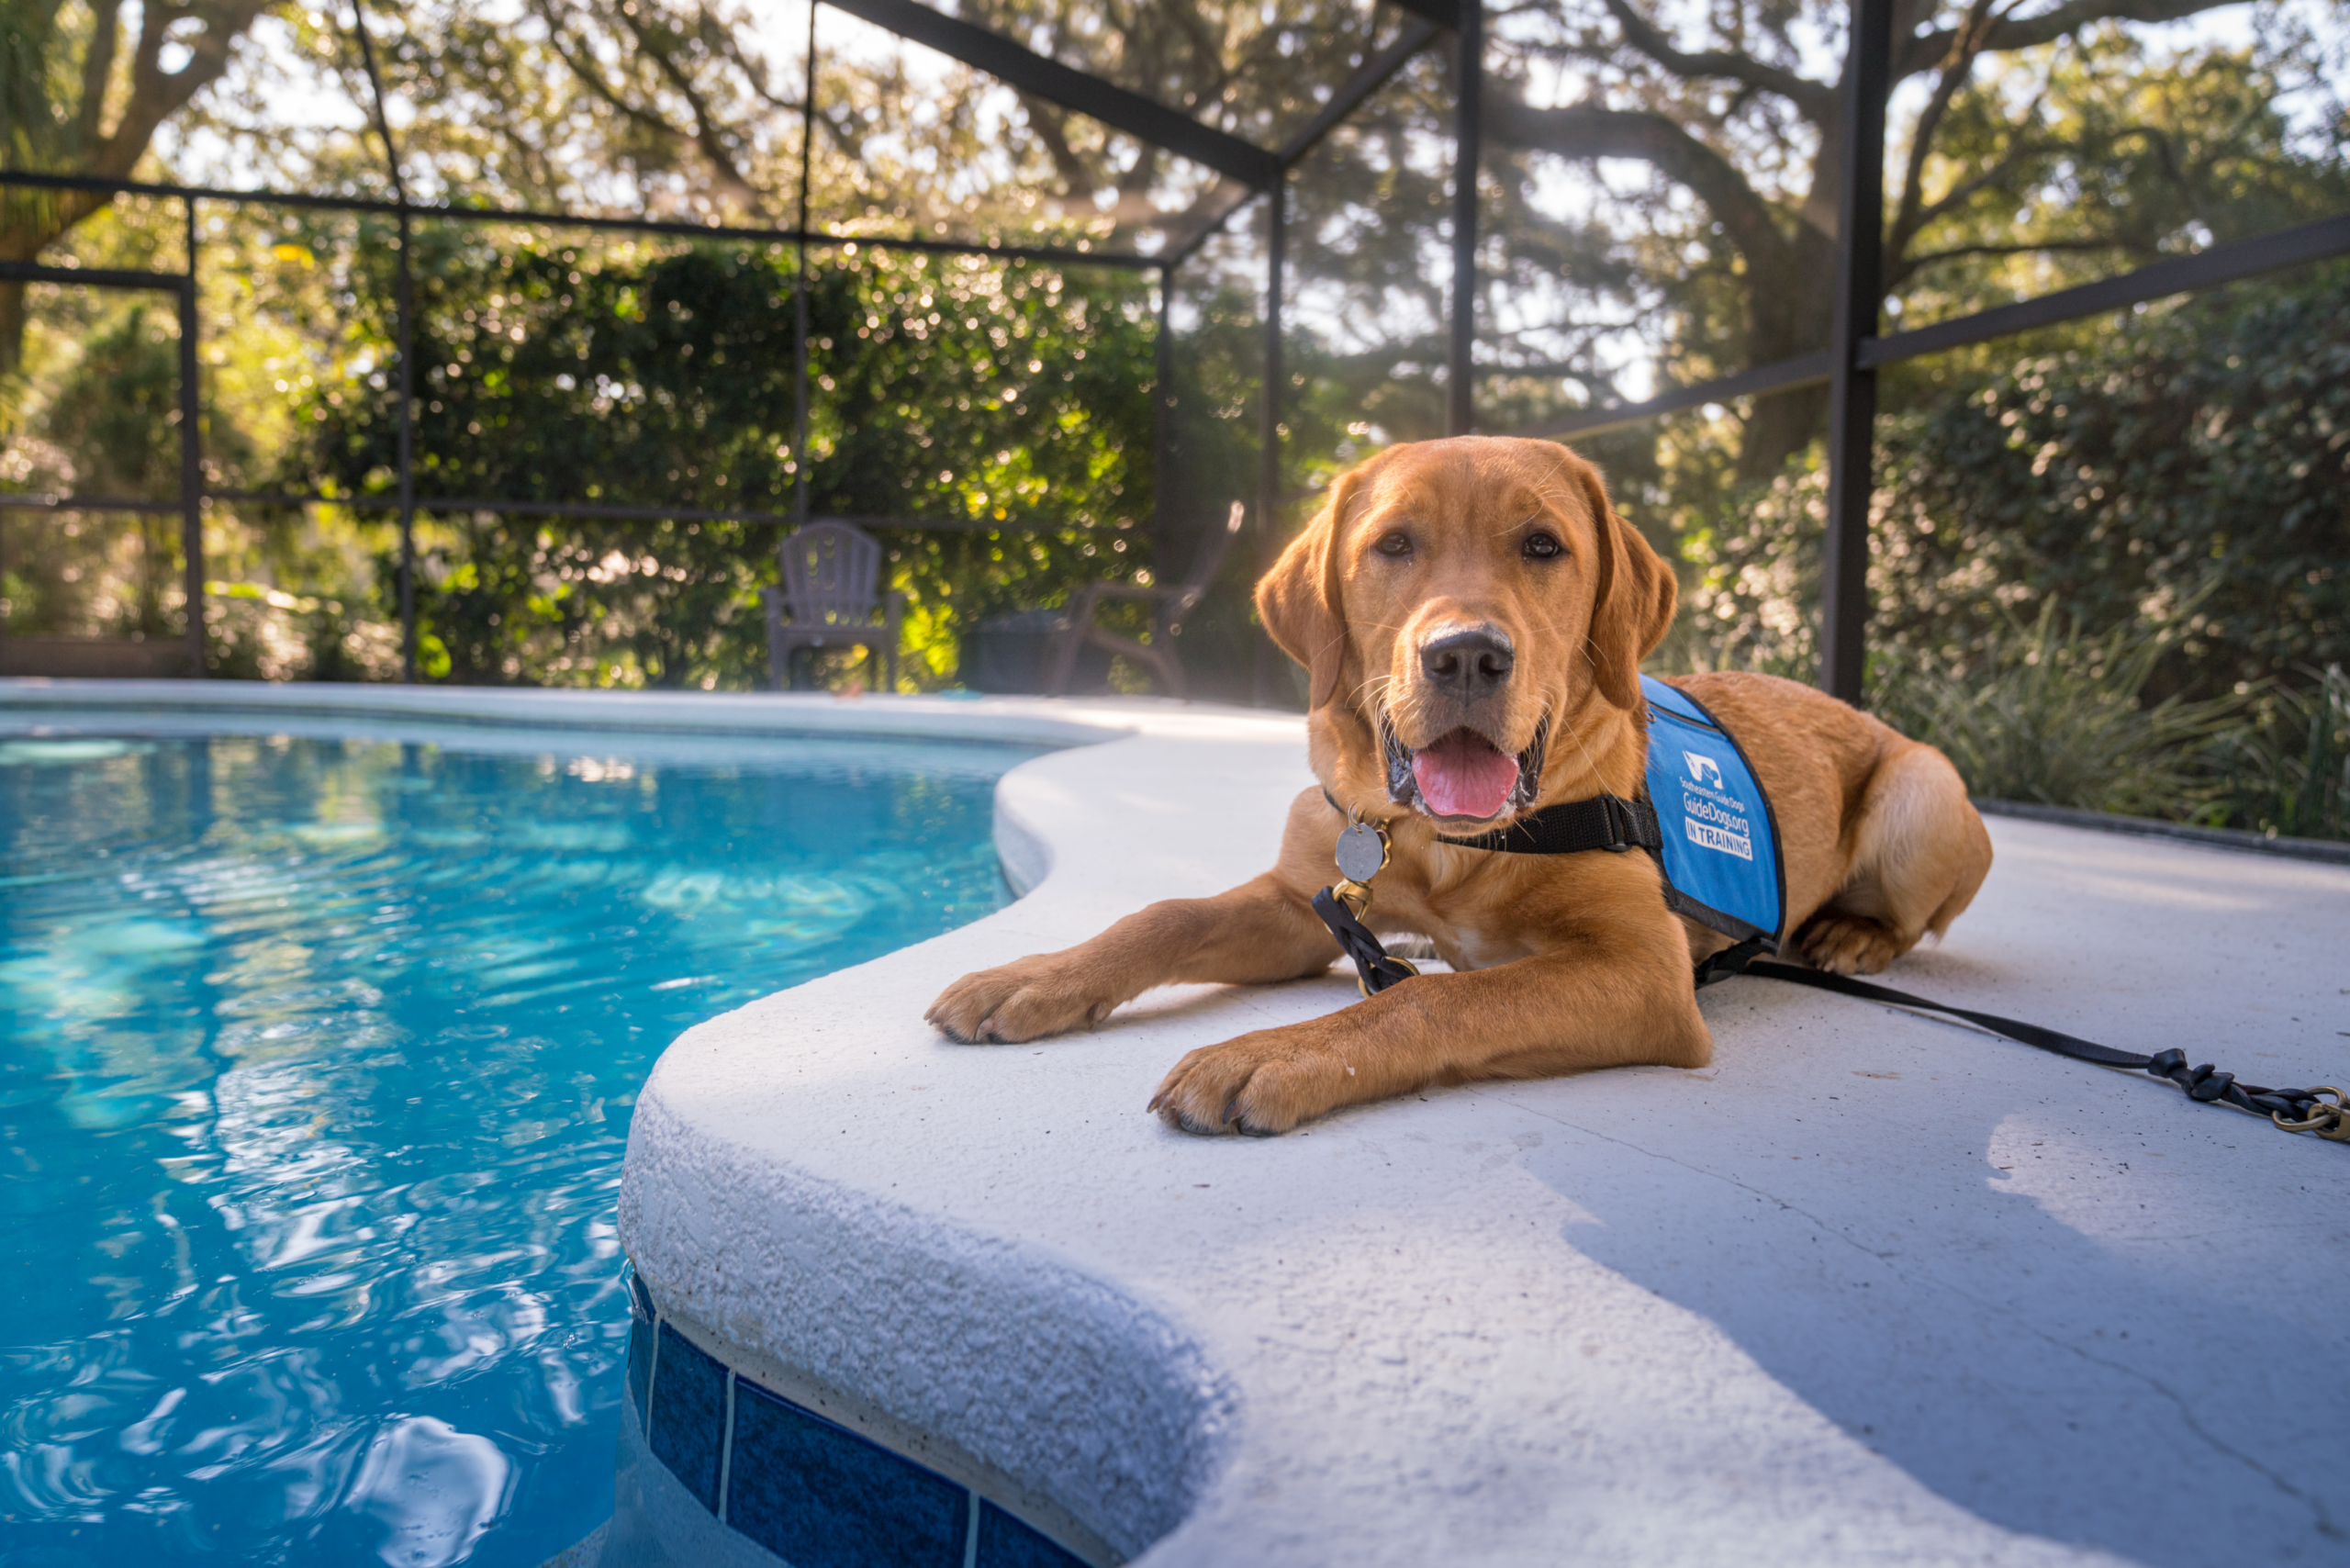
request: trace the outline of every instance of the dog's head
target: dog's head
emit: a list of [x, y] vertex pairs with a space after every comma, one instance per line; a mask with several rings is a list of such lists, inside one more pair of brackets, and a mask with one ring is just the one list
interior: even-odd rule
[[1628, 716], [1639, 707], [1638, 666], [1669, 628], [1676, 601], [1674, 577], [1644, 540], [1613, 510], [1595, 469], [1552, 442], [1472, 437], [1394, 446], [1334, 484], [1326, 506], [1259, 585], [1256, 602], [1272, 639], [1307, 669], [1317, 733], [1335, 729], [1363, 743], [1340, 749], [1369, 752], [1390, 799], [1453, 828], [1503, 822], [1533, 806], [1558, 733], [1592, 722], [1594, 703]]

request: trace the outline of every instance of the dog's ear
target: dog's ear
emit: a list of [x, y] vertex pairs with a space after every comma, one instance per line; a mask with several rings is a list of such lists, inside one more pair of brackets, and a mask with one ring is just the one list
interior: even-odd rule
[[1309, 710], [1321, 708], [1336, 696], [1347, 653], [1338, 545], [1352, 497], [1368, 466], [1348, 473], [1334, 484], [1324, 505], [1299, 536], [1292, 541], [1256, 588], [1255, 600], [1260, 620], [1276, 645], [1309, 672]]
[[1579, 477], [1594, 520], [1598, 544], [1595, 576], [1596, 586], [1588, 647], [1600, 692], [1612, 704], [1629, 712], [1639, 706], [1639, 667], [1642, 659], [1660, 644], [1670, 627], [1677, 606], [1677, 583], [1673, 572], [1647, 542], [1610, 504], [1598, 472], [1578, 460]]

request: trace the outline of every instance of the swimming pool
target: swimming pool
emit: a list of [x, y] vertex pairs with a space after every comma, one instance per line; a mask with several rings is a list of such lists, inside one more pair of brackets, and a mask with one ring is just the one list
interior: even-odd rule
[[647, 738], [448, 728], [372, 734], [297, 721], [251, 733], [86, 733], [50, 716], [46, 734], [0, 735], [0, 1225], [11, 1261], [0, 1350], [0, 1560], [11, 1564], [221, 1562], [537, 1565], [608, 1515], [629, 1313], [613, 1209], [633, 1094], [655, 1056], [682, 1028], [731, 1006], [968, 923], [1005, 898], [989, 834], [993, 780], [1034, 748], [879, 742]]

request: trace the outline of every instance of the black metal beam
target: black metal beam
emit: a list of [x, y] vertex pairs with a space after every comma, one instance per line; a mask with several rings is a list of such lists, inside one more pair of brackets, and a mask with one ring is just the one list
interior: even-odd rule
[[1279, 175], [1281, 166], [1275, 153], [1202, 123], [1170, 107], [1057, 62], [998, 34], [910, 0], [828, 0], [837, 8], [985, 73], [1016, 89], [1075, 111], [1225, 175], [1262, 188]]
[[0, 261], [0, 280], [46, 283], [125, 289], [144, 289], [176, 293], [187, 280], [180, 274], [96, 268], [68, 267], [22, 262]]
[[1459, 0], [1394, 0], [1399, 7], [1443, 29], [1459, 31], [1462, 21], [1462, 7]]
[[[812, 479], [810, 435], [812, 415], [810, 276], [808, 248], [803, 238], [797, 245], [794, 279], [794, 356], [793, 513], [796, 528], [808, 526]], [[796, 222], [804, 235], [810, 215], [817, 68], [818, 6], [811, 0], [806, 38]], [[778, 564], [783, 543], [778, 541]]]
[[2130, 273], [1911, 330], [1863, 340], [1856, 363], [1871, 368], [2086, 317], [2125, 308], [2136, 304], [2250, 278], [2350, 252], [2350, 214], [2340, 214], [2280, 231], [2154, 263]]
[[[420, 497], [412, 504], [425, 513], [484, 512], [520, 516], [579, 517], [607, 521], [738, 522], [762, 525], [799, 521], [789, 512], [469, 498]], [[1058, 532], [1110, 534], [1132, 532], [1120, 527], [1049, 522], [1032, 523], [966, 519], [907, 519], [867, 516], [818, 516], [809, 521], [842, 522], [863, 528], [937, 532], [994, 532], [1015, 534]], [[95, 497], [0, 495], [0, 510], [115, 511], [180, 514], [181, 501]], [[286, 507], [330, 504], [364, 511], [396, 511], [400, 504], [397, 496], [349, 496], [206, 490], [203, 498], [236, 505]]]
[[401, 624], [403, 679], [414, 684], [418, 646], [415, 590], [417, 560], [414, 528], [414, 420], [416, 401], [414, 363], [413, 234], [408, 212], [399, 213], [395, 284], [395, 346], [398, 364], [397, 456], [399, 547], [398, 605]]
[[[1259, 478], [1255, 534], [1259, 577], [1272, 566], [1279, 545], [1277, 529], [1281, 499], [1281, 411], [1286, 386], [1282, 337], [1285, 283], [1287, 183], [1284, 175], [1267, 191], [1267, 286], [1263, 330]], [[1255, 706], [1266, 704], [1277, 655], [1261, 624], [1253, 638], [1250, 694]]]
[[1276, 155], [1283, 171], [1292, 167], [1368, 98], [1387, 84], [1395, 73], [1444, 29], [1425, 20], [1416, 19], [1393, 43], [1378, 52], [1336, 90], [1321, 110], [1284, 142]]
[[1673, 412], [1742, 397], [1791, 389], [1830, 380], [1832, 367], [1831, 356], [1826, 351], [1766, 364], [1742, 373], [1673, 390], [1642, 401], [1579, 412], [1525, 433], [1530, 436], [1558, 440], [1614, 431]]
[[[1173, 511], [1169, 500], [1176, 462], [1174, 451], [1177, 402], [1172, 313], [1175, 274], [1171, 268], [1160, 274], [1154, 348], [1152, 555], [1153, 569], [1161, 582], [1171, 582], [1176, 566], [1172, 546]], [[1154, 619], [1154, 638], [1167, 635], [1166, 600], [1161, 599]]]
[[1189, 261], [1207, 241], [1222, 232], [1225, 225], [1260, 193], [1244, 193], [1215, 218], [1203, 223], [1177, 248], [1165, 256], [1162, 267], [1162, 273], [1170, 273]]
[[[1373, 94], [1385, 85], [1404, 65], [1440, 34], [1441, 29], [1417, 20], [1398, 39], [1376, 54], [1334, 94], [1320, 112], [1284, 142], [1278, 155], [1284, 172], [1293, 168], [1334, 129]], [[1163, 255], [1163, 270], [1170, 271], [1181, 266], [1248, 203], [1244, 196], [1214, 218], [1203, 223], [1178, 247]]]
[[207, 675], [202, 502], [204, 486], [198, 349], [197, 229], [195, 199], [184, 199], [184, 227], [186, 270], [178, 297], [179, 336], [180, 490], [185, 610], [190, 678], [202, 678]]
[[1884, 144], [1893, 35], [1893, 0], [1852, 0], [1842, 120], [1837, 292], [1831, 326], [1827, 521], [1822, 560], [1821, 686], [1831, 695], [1855, 704], [1862, 700], [1869, 605], [1866, 588], [1876, 395], [1875, 372], [1858, 359], [1861, 342], [1875, 334], [1883, 298]]
[[[698, 240], [741, 241], [760, 243], [793, 243], [803, 240], [815, 248], [856, 246], [927, 254], [984, 256], [1069, 266], [1091, 265], [1131, 270], [1157, 270], [1167, 263], [1163, 257], [1127, 252], [878, 235], [845, 234], [655, 219], [600, 217], [543, 210], [410, 203], [407, 210], [419, 218], [486, 223], [506, 222], [608, 232], [643, 233]], [[0, 170], [0, 185], [221, 202], [230, 204], [396, 216], [402, 209], [397, 202], [366, 197], [290, 194], [254, 189], [185, 185]]]
[[415, 603], [416, 554], [414, 527], [414, 409], [412, 235], [410, 207], [397, 149], [393, 139], [383, 86], [360, 0], [352, 0], [352, 22], [372, 97], [373, 118], [382, 147], [397, 207], [398, 230], [395, 286], [395, 346], [398, 364], [397, 445], [399, 551], [397, 597], [401, 628], [402, 679], [410, 685], [416, 682], [418, 643]]
[[1453, 175], [1452, 247], [1447, 379], [1447, 434], [1468, 435], [1474, 428], [1475, 385], [1474, 354], [1477, 293], [1477, 251], [1480, 213], [1478, 193], [1481, 162], [1483, 31], [1483, 0], [1459, 0], [1456, 43], [1455, 154]]
[[[2342, 214], [2264, 236], [2154, 263], [2128, 274], [1904, 332], [1860, 339], [1854, 356], [1856, 365], [1872, 369], [2183, 293], [2214, 287], [2350, 253], [2350, 214]], [[1831, 379], [1832, 353], [1823, 351], [1674, 390], [1645, 401], [1577, 413], [1524, 433], [1538, 438], [1561, 439], [1611, 431], [1699, 405], [1816, 384]]]
[[112, 511], [177, 515], [183, 511], [185, 503], [181, 499], [159, 500], [105, 497], [84, 498], [69, 496], [8, 494], [0, 496], [0, 510], [57, 511]]

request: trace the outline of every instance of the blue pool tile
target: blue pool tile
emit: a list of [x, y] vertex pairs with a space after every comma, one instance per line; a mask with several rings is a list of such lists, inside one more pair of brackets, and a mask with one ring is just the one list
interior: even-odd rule
[[626, 1372], [627, 1383], [640, 1424], [649, 1417], [647, 1400], [653, 1348], [653, 1330], [649, 1321], [632, 1316], [630, 1328]]
[[799, 1568], [960, 1568], [968, 1535], [968, 1490], [747, 1381], [738, 1380], [735, 1436], [728, 1506], [728, 1524]]
[[726, 1403], [726, 1371], [665, 1322], [659, 1329], [659, 1359], [649, 1420], [648, 1441], [653, 1452], [707, 1509], [716, 1510]]
[[632, 1268], [629, 1274], [632, 1309], [635, 1316], [648, 1323], [655, 1320], [655, 1313], [647, 1290], [641, 1279]]
[[1081, 1560], [990, 1502], [981, 1500], [977, 1558], [978, 1568], [1089, 1568]]

